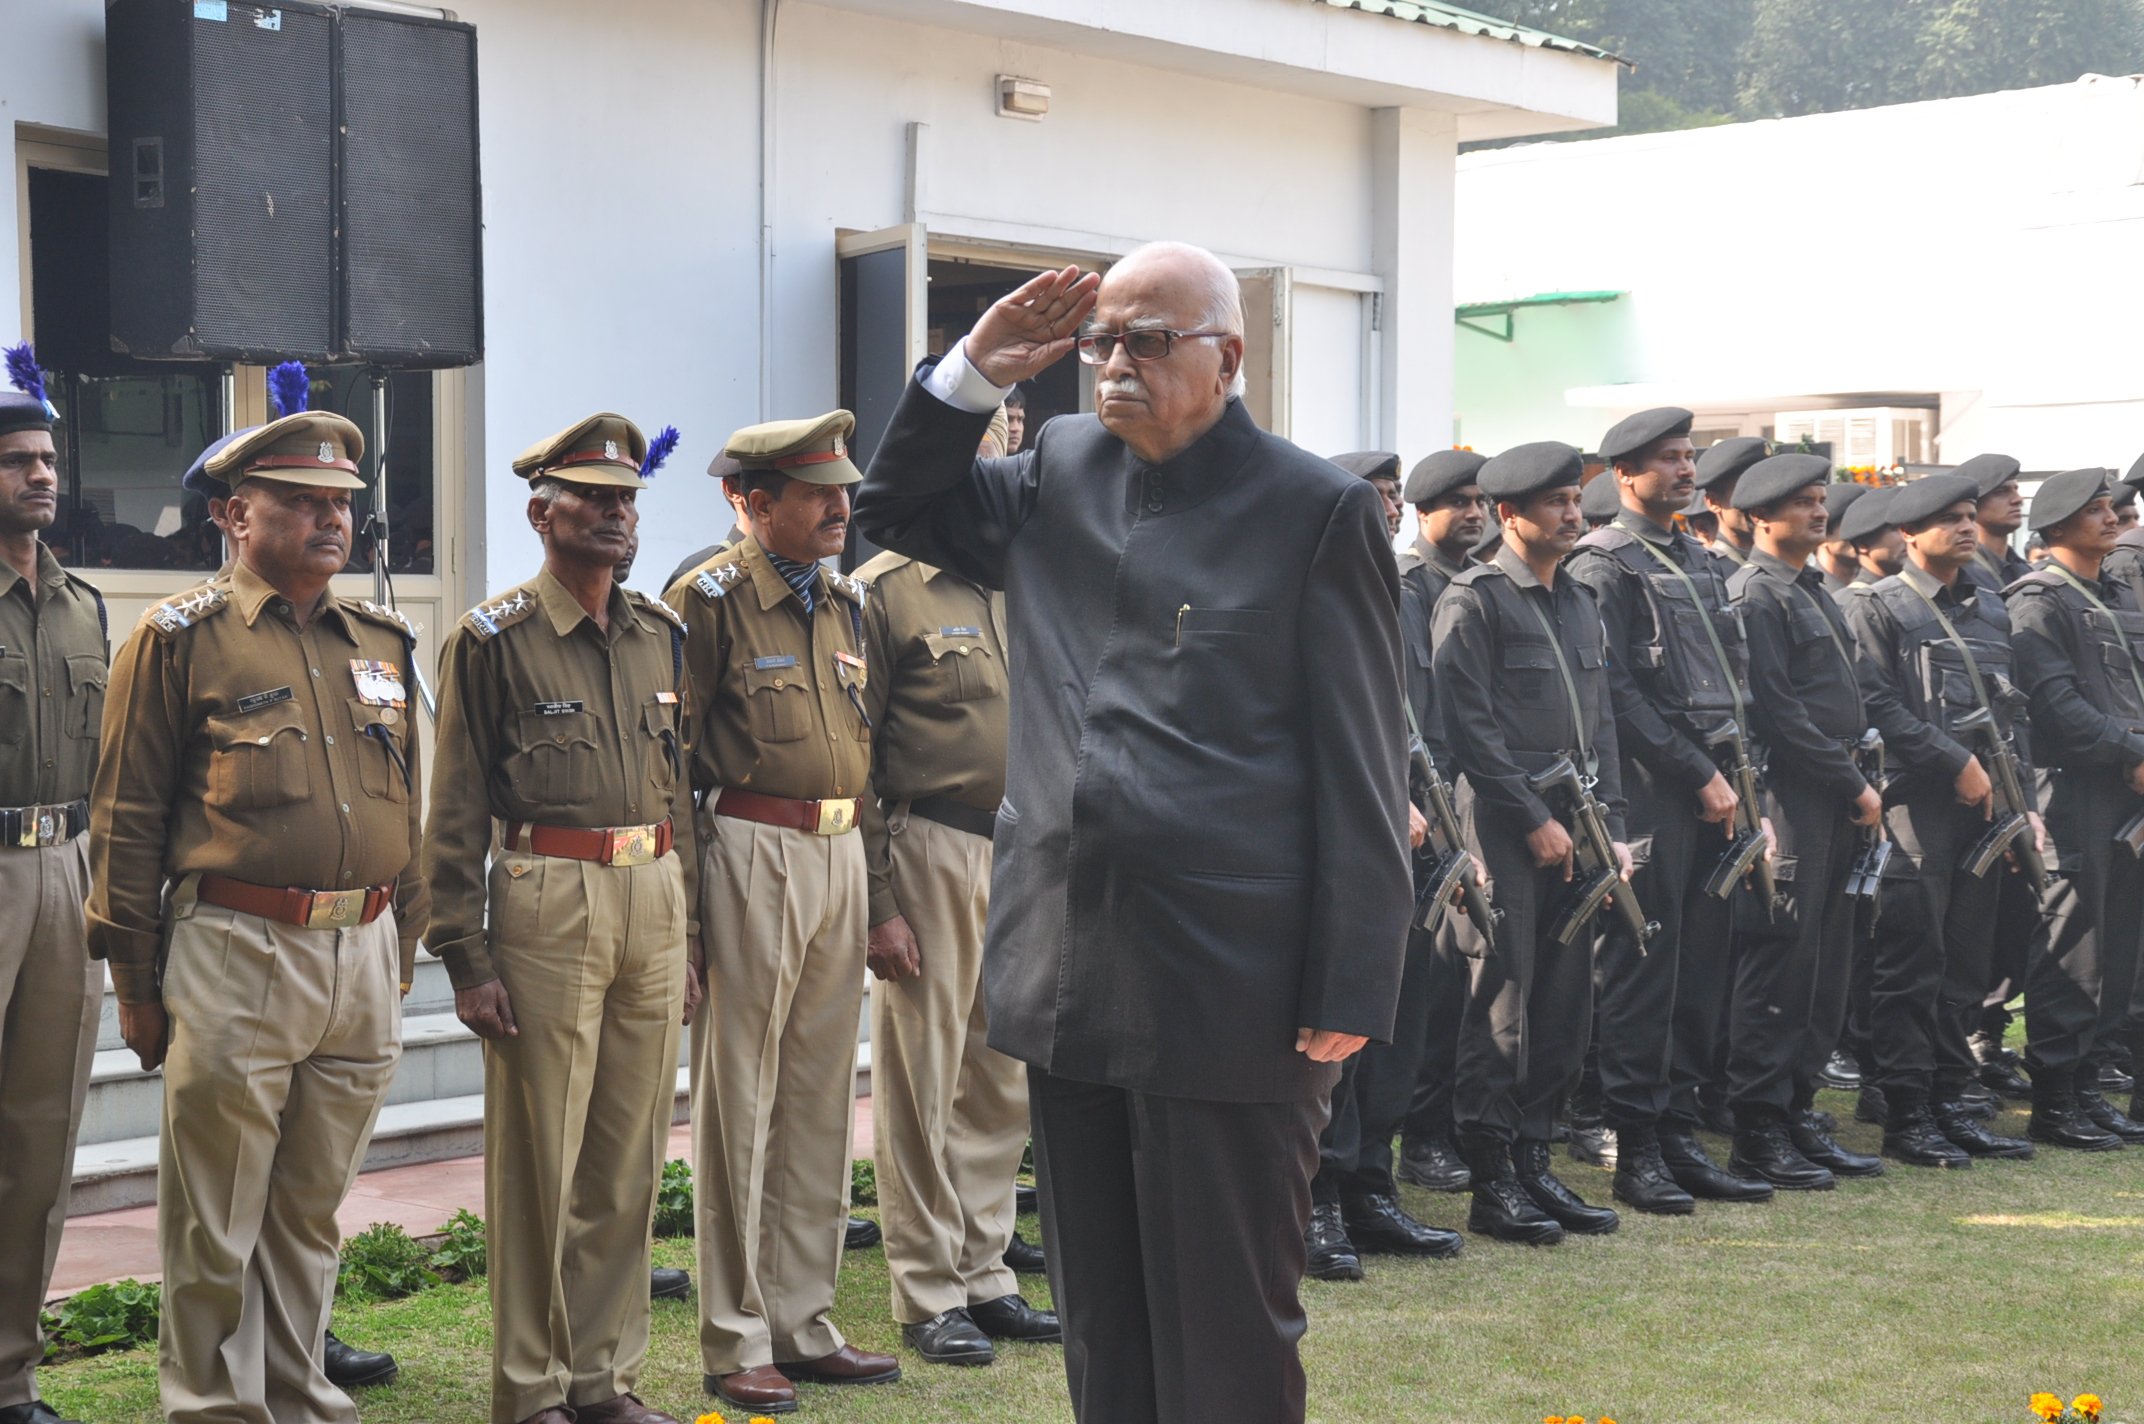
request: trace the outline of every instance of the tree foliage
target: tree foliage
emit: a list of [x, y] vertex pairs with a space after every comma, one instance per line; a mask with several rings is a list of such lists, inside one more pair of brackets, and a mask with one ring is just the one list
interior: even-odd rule
[[1623, 83], [1621, 133], [1690, 127], [1736, 118], [1790, 116], [2070, 82], [2086, 73], [2132, 73], [2144, 68], [2144, 0], [1474, 0], [1471, 9], [1598, 45], [1636, 65]]

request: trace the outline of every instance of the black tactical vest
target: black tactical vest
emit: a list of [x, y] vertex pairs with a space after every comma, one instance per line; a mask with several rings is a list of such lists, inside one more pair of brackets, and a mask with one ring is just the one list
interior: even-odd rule
[[[1724, 717], [1733, 717], [1748, 697], [1748, 666], [1746, 638], [1739, 610], [1731, 606], [1727, 581], [1735, 566], [1701, 552], [1695, 561], [1677, 563], [1688, 581], [1665, 568], [1638, 536], [1613, 523], [1585, 536], [1576, 549], [1592, 550], [1615, 560], [1635, 575], [1644, 593], [1644, 615], [1633, 627], [1631, 655], [1634, 680], [1661, 711], [1679, 717], [1701, 732], [1717, 726]], [[1735, 680], [1727, 682], [1705, 627], [1708, 618]], [[1672, 559], [1682, 550], [1682, 540], [1665, 552]]]

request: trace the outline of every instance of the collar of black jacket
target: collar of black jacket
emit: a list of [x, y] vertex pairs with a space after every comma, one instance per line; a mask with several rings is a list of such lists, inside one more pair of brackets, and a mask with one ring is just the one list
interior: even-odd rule
[[1261, 434], [1240, 399], [1230, 399], [1216, 424], [1184, 450], [1160, 464], [1148, 465], [1120, 443], [1127, 478], [1125, 494], [1128, 509], [1148, 517], [1180, 513], [1201, 504], [1234, 480]]

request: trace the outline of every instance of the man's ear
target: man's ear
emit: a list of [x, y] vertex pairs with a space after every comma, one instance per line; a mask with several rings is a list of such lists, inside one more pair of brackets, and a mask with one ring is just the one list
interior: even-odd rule
[[1222, 359], [1220, 379], [1224, 387], [1232, 384], [1241, 371], [1246, 344], [1241, 336], [1231, 335], [1218, 342]]
[[546, 501], [532, 494], [528, 500], [526, 513], [531, 528], [542, 537], [547, 531], [550, 520], [550, 506]]

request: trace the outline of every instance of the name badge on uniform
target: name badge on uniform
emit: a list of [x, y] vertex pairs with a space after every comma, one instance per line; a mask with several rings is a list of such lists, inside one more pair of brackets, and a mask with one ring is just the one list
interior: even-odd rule
[[541, 716], [557, 716], [577, 714], [585, 709], [585, 701], [577, 700], [546, 701], [534, 703], [531, 710]]
[[406, 696], [399, 669], [390, 663], [372, 660], [352, 659], [350, 663], [359, 701], [370, 706], [400, 709], [406, 705]]
[[970, 626], [960, 626], [958, 627], [943, 627], [939, 630], [940, 636], [951, 637], [981, 637], [980, 627]]
[[270, 706], [295, 699], [293, 687], [286, 685], [279, 688], [246, 695], [236, 699], [236, 711], [241, 714], [248, 714]]
[[789, 668], [797, 665], [796, 655], [784, 655], [757, 657], [752, 661], [755, 670], [767, 670]]
[[671, 705], [678, 703], [678, 697], [675, 692], [667, 691], [658, 691], [655, 695], [655, 701], [662, 705]]
[[834, 656], [837, 666], [837, 671], [846, 680], [852, 680], [856, 688], [866, 685], [867, 670], [865, 661], [862, 657], [843, 651], [835, 651]]

